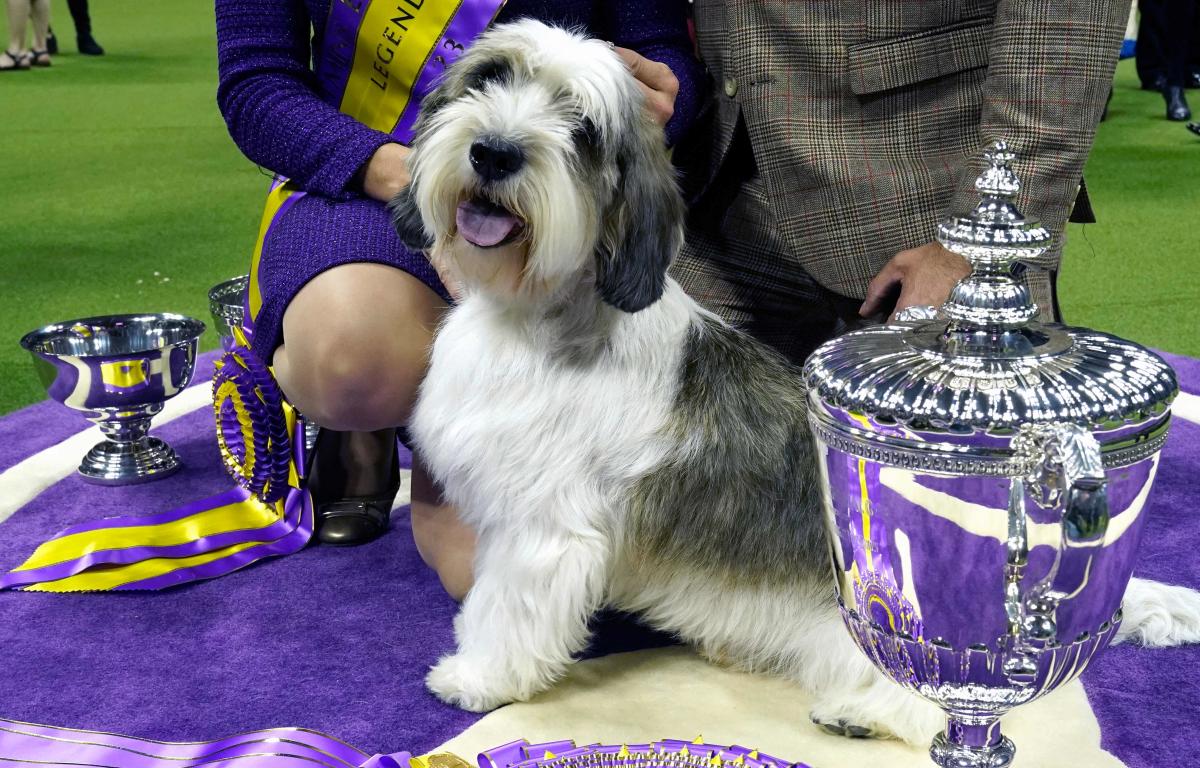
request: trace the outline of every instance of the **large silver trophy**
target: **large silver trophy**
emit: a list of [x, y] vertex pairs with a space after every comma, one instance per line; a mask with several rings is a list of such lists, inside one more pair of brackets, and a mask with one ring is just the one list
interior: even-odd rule
[[46, 326], [22, 337], [21, 346], [32, 354], [40, 378], [50, 398], [82, 413], [99, 426], [106, 439], [88, 451], [78, 470], [85, 480], [101, 484], [122, 485], [162, 478], [176, 471], [181, 465], [173, 450], [161, 439], [147, 435], [152, 417], [162, 410], [166, 401], [187, 386], [193, 377], [198, 341], [206, 326], [198, 320], [176, 314], [146, 314], [85, 318]]
[[975, 184], [983, 199], [970, 216], [941, 222], [937, 238], [946, 248], [967, 258], [975, 268], [936, 315], [848, 334], [819, 348], [806, 364], [812, 424], [818, 445], [837, 590], [845, 623], [863, 652], [888, 676], [945, 709], [949, 724], [931, 746], [933, 762], [946, 768], [1001, 768], [1012, 763], [1015, 747], [999, 730], [999, 716], [1074, 679], [1110, 640], [1121, 619], [1120, 606], [1133, 566], [1144, 519], [1142, 513], [1169, 425], [1169, 405], [1178, 390], [1173, 371], [1162, 359], [1136, 344], [1088, 330], [1039, 323], [1027, 287], [1011, 275], [1014, 262], [1038, 256], [1051, 244], [1049, 232], [1024, 218], [1011, 202], [1019, 187], [1006, 145], [997, 142], [988, 152], [990, 166]]

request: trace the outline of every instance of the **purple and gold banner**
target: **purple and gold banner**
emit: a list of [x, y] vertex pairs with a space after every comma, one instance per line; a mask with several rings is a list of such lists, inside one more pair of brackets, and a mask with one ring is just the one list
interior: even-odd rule
[[[331, 8], [315, 78], [324, 100], [370, 128], [390, 134], [399, 143], [409, 145], [422, 99], [435, 87], [445, 69], [456, 61], [488, 26], [504, 4], [504, 0], [334, 0]], [[262, 305], [257, 276], [263, 248], [277, 220], [306, 193], [282, 176], [272, 180], [252, 258], [246, 317], [253, 320]]]

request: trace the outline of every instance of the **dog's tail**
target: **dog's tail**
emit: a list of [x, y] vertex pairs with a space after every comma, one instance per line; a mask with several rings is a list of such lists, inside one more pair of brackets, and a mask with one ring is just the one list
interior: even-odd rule
[[1147, 647], [1167, 647], [1200, 642], [1200, 592], [1185, 587], [1169, 585], [1149, 580], [1135, 578], [1130, 581], [1123, 599], [1123, 610], [1124, 618], [1113, 642], [1118, 643], [1132, 641]]

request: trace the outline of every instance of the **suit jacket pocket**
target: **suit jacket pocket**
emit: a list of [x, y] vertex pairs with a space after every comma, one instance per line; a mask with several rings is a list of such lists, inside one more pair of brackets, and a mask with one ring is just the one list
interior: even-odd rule
[[860, 96], [875, 94], [986, 66], [993, 19], [989, 17], [969, 20], [946, 26], [892, 38], [853, 45], [847, 48], [847, 66], [851, 91]]

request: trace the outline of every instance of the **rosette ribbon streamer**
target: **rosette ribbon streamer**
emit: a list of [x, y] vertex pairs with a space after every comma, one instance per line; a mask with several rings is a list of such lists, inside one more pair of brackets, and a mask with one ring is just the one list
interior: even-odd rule
[[[471, 768], [467, 762], [449, 752], [417, 757], [408, 752], [370, 755], [324, 734], [300, 728], [280, 728], [244, 733], [213, 741], [180, 743], [152, 741], [94, 731], [73, 730], [0, 719], [0, 761], [66, 768], [194, 768], [219, 764], [250, 768], [356, 768]], [[646, 744], [577, 746], [570, 740], [534, 744], [520, 740], [488, 750], [478, 756], [478, 768], [809, 768], [805, 764], [788, 762], [742, 747], [705, 744], [700, 741], [665, 740]]]
[[[168, 512], [147, 516], [124, 516], [73, 526], [43, 544], [18, 568], [0, 578], [0, 587], [53, 592], [159, 589], [224, 574], [265, 557], [292, 554], [309, 542], [313, 531], [312, 499], [304, 483], [304, 432], [302, 420], [284, 399], [268, 368], [253, 355], [247, 340], [262, 302], [258, 277], [262, 248], [276, 223], [306, 193], [285, 178], [272, 180], [253, 255], [243, 323], [237, 345], [222, 357], [213, 381], [217, 436], [224, 463], [238, 486], [225, 493]], [[427, 0], [404, 11], [383, 0], [332, 3], [315, 80], [323, 99], [363, 124], [388, 133], [399, 143], [410, 143], [421, 101], [436, 85], [444, 69], [454, 62], [490, 24], [505, 0]], [[379, 56], [385, 56], [388, 66], [379, 68]]]
[[218, 439], [225, 464], [238, 485], [234, 489], [171, 511], [147, 516], [122, 516], [73, 526], [40, 546], [25, 562], [0, 579], [0, 587], [55, 592], [159, 589], [223, 575], [265, 557], [292, 554], [306, 545], [313, 532], [312, 498], [304, 483], [305, 452], [303, 423], [283, 398], [269, 370], [249, 351], [238, 328], [239, 343], [218, 361], [213, 386]]

